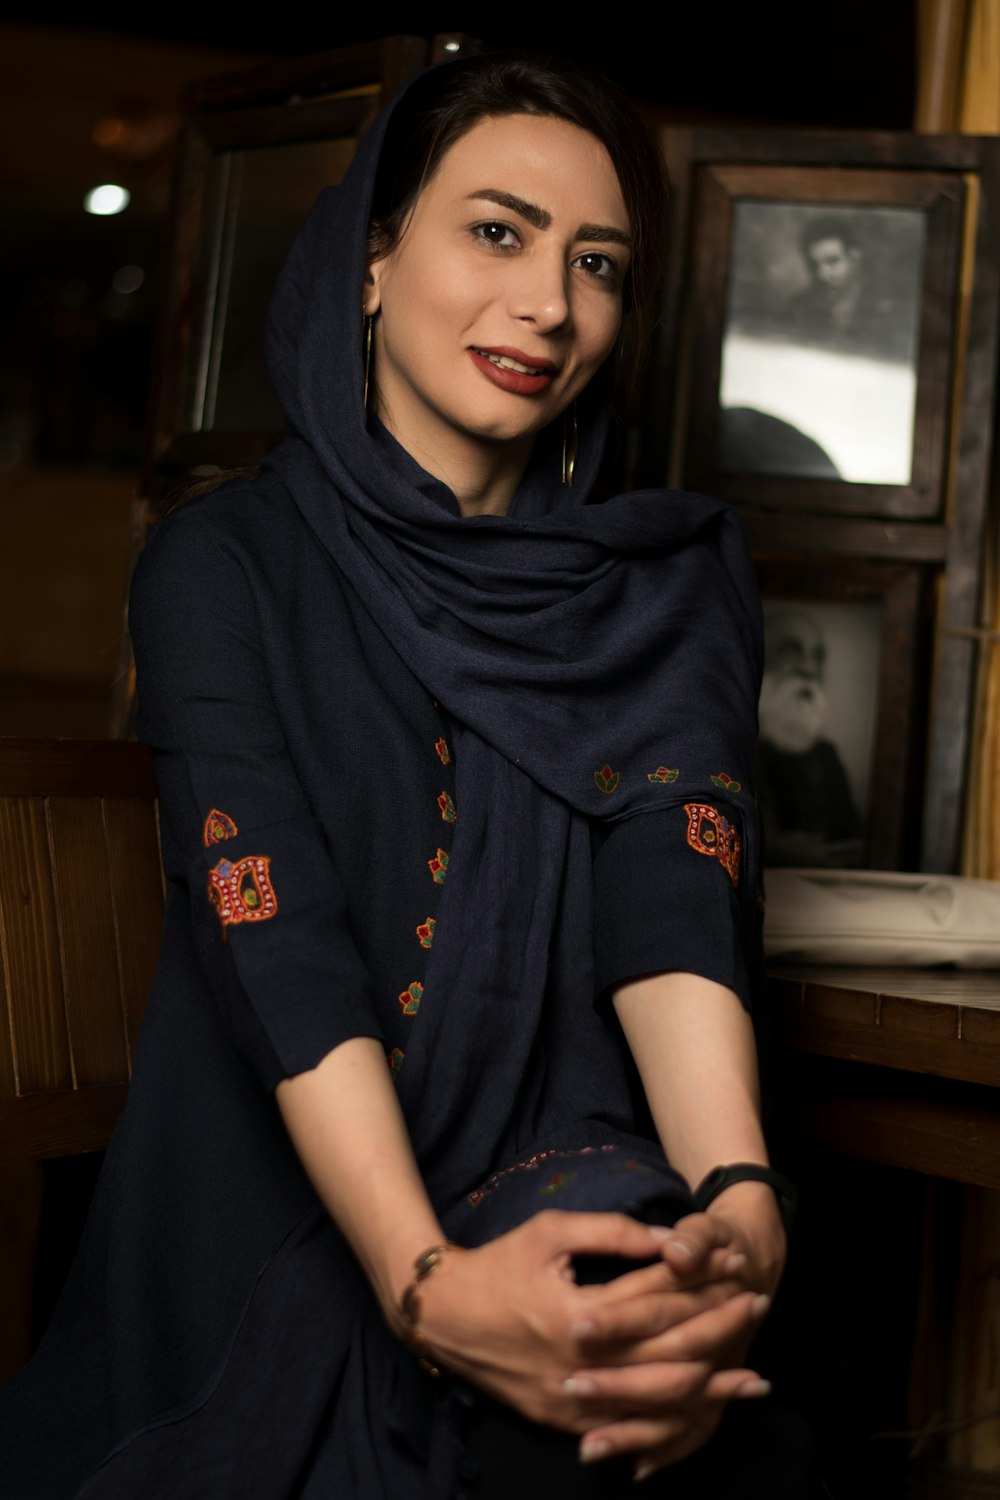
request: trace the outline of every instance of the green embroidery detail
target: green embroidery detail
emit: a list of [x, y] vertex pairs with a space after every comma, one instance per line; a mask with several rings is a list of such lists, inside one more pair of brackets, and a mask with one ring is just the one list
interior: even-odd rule
[[428, 917], [425, 921], [417, 926], [415, 930], [421, 946], [426, 949], [431, 948], [436, 926], [436, 918]]
[[387, 1054], [387, 1061], [393, 1080], [398, 1074], [404, 1058], [404, 1054], [400, 1048], [397, 1047], [392, 1049], [391, 1053]]
[[449, 862], [449, 853], [438, 847], [435, 857], [427, 862], [434, 882], [443, 885], [447, 871]]
[[731, 778], [725, 773], [721, 773], [717, 775], [712, 775], [710, 779], [715, 786], [722, 790], [734, 793], [739, 793], [742, 789], [742, 784], [738, 781]]
[[409, 1016], [416, 1014], [423, 994], [424, 986], [418, 981], [412, 981], [405, 991], [399, 994], [398, 998], [403, 1010], [403, 1014]]
[[448, 823], [454, 823], [457, 817], [457, 813], [453, 799], [447, 791], [442, 791], [437, 800], [437, 803], [441, 811], [441, 816], [444, 821]]
[[442, 765], [448, 765], [451, 761], [451, 755], [446, 740], [442, 737], [435, 742], [435, 749]]
[[594, 780], [598, 790], [605, 794], [612, 794], [617, 788], [620, 781], [620, 772], [612, 770], [611, 764], [606, 764], [601, 770], [594, 772]]
[[647, 774], [648, 781], [654, 783], [666, 784], [675, 782], [678, 778], [680, 773], [679, 769], [669, 769], [660, 765], [656, 771]]
[[556, 1172], [543, 1187], [539, 1189], [540, 1195], [553, 1195], [576, 1179], [578, 1172]]

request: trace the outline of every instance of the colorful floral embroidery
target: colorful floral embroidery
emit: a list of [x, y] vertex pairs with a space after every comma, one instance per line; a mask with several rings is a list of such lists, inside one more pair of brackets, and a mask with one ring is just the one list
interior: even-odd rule
[[270, 858], [263, 856], [249, 856], [235, 863], [221, 859], [208, 875], [208, 896], [223, 926], [269, 919], [277, 912], [278, 904], [269, 874]]
[[605, 794], [612, 794], [617, 788], [620, 781], [620, 772], [612, 770], [611, 764], [605, 764], [601, 770], [594, 772], [594, 780], [598, 790]]
[[203, 842], [205, 847], [210, 847], [214, 844], [235, 837], [238, 832], [237, 826], [231, 817], [216, 809], [212, 809], [207, 816], [203, 828]]
[[680, 773], [679, 769], [669, 769], [660, 765], [656, 771], [647, 774], [648, 781], [654, 783], [666, 784], [675, 782], [678, 778]]
[[539, 1191], [541, 1195], [552, 1195], [571, 1183], [577, 1178], [578, 1172], [556, 1172]]
[[428, 917], [425, 921], [417, 926], [415, 930], [421, 946], [426, 949], [431, 948], [436, 926], [436, 919]]
[[442, 765], [448, 765], [451, 761], [451, 755], [446, 740], [442, 737], [435, 742], [435, 749]]
[[700, 854], [717, 858], [726, 870], [734, 886], [739, 886], [740, 872], [741, 840], [738, 831], [713, 806], [697, 803], [685, 804], [685, 811], [688, 815], [687, 841], [690, 847]]
[[457, 813], [453, 799], [447, 791], [442, 791], [437, 800], [438, 805], [441, 811], [441, 816], [444, 821], [448, 823], [454, 823], [457, 817]]
[[738, 781], [733, 779], [726, 773], [719, 773], [721, 774], [711, 776], [712, 783], [721, 790], [735, 793], [739, 793], [742, 789], [742, 784]]
[[427, 862], [434, 882], [443, 885], [447, 871], [449, 862], [449, 853], [438, 847], [435, 857]]
[[391, 1052], [387, 1054], [387, 1061], [391, 1075], [395, 1078], [398, 1074], [403, 1061], [404, 1055], [403, 1051], [399, 1047], [394, 1047]]
[[609, 1143], [597, 1148], [589, 1146], [572, 1150], [549, 1149], [536, 1154], [530, 1158], [494, 1173], [481, 1187], [467, 1194], [467, 1200], [473, 1207], [478, 1206], [507, 1177], [519, 1172], [536, 1170], [541, 1163], [553, 1157], [581, 1156], [595, 1154], [598, 1149], [603, 1153], [614, 1153], [617, 1148]]
[[405, 991], [399, 994], [398, 998], [403, 1010], [403, 1014], [409, 1016], [416, 1014], [423, 994], [423, 985], [418, 981], [412, 981]]

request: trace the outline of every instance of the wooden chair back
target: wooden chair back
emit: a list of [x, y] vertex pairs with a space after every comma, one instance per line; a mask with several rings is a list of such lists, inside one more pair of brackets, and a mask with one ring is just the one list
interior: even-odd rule
[[158, 955], [163, 905], [155, 784], [149, 750], [135, 742], [0, 739], [0, 1162], [100, 1150], [107, 1142], [125, 1099], [132, 1050]]

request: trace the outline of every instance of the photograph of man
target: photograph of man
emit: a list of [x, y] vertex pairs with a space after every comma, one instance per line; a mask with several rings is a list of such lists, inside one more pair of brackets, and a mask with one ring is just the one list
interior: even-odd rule
[[857, 866], [862, 860], [862, 821], [840, 751], [829, 734], [830, 706], [825, 687], [828, 648], [816, 619], [806, 610], [786, 607], [765, 611], [765, 666], [759, 703], [760, 735], [755, 783], [763, 822], [766, 863], [773, 866]]

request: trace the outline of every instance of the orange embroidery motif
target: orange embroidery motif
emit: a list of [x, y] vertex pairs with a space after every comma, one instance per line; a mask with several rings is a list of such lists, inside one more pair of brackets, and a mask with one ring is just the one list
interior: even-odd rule
[[435, 857], [427, 862], [434, 882], [443, 885], [447, 871], [449, 862], [449, 853], [438, 847]]
[[601, 770], [594, 772], [594, 782], [600, 792], [611, 795], [619, 785], [621, 772], [612, 770], [611, 764], [605, 764]]
[[207, 816], [203, 828], [203, 842], [205, 847], [210, 847], [214, 844], [235, 837], [239, 831], [232, 818], [216, 809], [212, 809]]
[[222, 859], [208, 874], [208, 896], [223, 926], [266, 920], [273, 917], [279, 907], [269, 874], [270, 858], [263, 856], [249, 856], [235, 863]]
[[445, 739], [440, 737], [435, 743], [435, 750], [442, 764], [447, 766], [451, 761], [451, 756], [449, 748]]
[[417, 926], [415, 930], [421, 946], [427, 950], [431, 948], [436, 926], [436, 919], [428, 917], [425, 921]]
[[441, 816], [444, 821], [448, 823], [455, 823], [457, 814], [454, 802], [447, 790], [441, 792], [437, 800], [438, 805], [441, 811]]
[[399, 994], [398, 998], [403, 1010], [403, 1014], [409, 1016], [415, 1014], [419, 1007], [423, 992], [423, 985], [418, 981], [413, 981], [404, 991]]
[[685, 804], [685, 811], [688, 815], [687, 842], [692, 849], [701, 854], [718, 859], [726, 870], [734, 886], [739, 886], [740, 872], [741, 840], [737, 829], [731, 824], [712, 806], [698, 803]]

